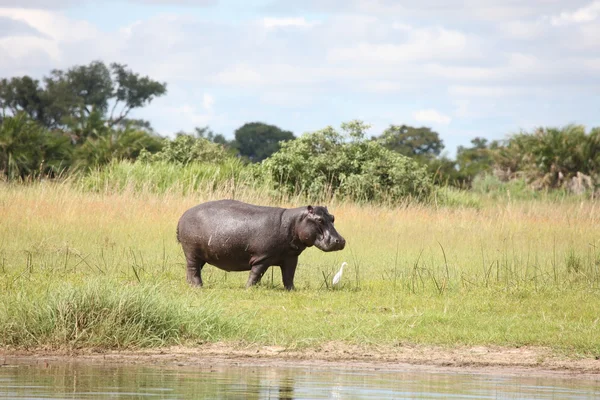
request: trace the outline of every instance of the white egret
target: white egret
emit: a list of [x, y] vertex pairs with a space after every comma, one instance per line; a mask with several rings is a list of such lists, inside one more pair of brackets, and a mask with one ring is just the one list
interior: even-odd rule
[[333, 278], [332, 285], [334, 286], [340, 282], [343, 272], [344, 266], [348, 265], [347, 264], [347, 262], [343, 262], [340, 269], [335, 275]]

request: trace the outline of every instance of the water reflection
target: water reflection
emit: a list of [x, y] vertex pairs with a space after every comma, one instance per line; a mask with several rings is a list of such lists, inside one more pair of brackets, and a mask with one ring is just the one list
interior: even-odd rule
[[600, 383], [595, 380], [569, 379], [564, 378], [499, 376], [455, 373], [395, 372], [335, 370], [311, 368], [241, 367], [204, 365], [173, 367], [118, 365], [97, 365], [86, 363], [29, 363], [15, 361], [11, 363], [0, 367], [0, 398], [25, 398], [66, 399], [109, 398], [129, 399], [146, 397], [169, 399], [202, 398], [279, 399], [316, 399], [320, 398], [363, 399], [409, 398], [414, 399], [437, 398], [582, 399], [600, 397]]

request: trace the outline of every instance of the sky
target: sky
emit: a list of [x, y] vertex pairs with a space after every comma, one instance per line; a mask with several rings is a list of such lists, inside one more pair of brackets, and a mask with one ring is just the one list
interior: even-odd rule
[[64, 69], [96, 60], [123, 63], [134, 71], [166, 83], [168, 93], [130, 116], [149, 120], [157, 132], [165, 136], [205, 125], [231, 139], [235, 130], [246, 122], [258, 121], [276, 125], [298, 135], [358, 118], [372, 125], [369, 135], [378, 135], [392, 123], [431, 127], [440, 134], [449, 156], [453, 156], [458, 145], [468, 146], [472, 138], [504, 139], [507, 135], [541, 126], [562, 126], [573, 123], [600, 127], [600, 0], [419, 0], [153, 0], [92, 1], [80, 0], [0, 0], [0, 78], [27, 75], [40, 79], [54, 69]]

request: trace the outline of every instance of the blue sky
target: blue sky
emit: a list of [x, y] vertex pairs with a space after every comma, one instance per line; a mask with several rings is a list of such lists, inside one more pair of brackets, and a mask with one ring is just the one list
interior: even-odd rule
[[449, 155], [454, 155], [457, 145], [467, 145], [476, 135], [496, 140], [523, 129], [579, 123], [588, 126], [600, 126], [600, 1], [517, 0], [422, 0], [418, 2], [394, 0], [306, 0], [302, 1], [150, 0], [109, 1], [39, 0], [0, 0], [0, 78], [26, 74], [39, 78], [54, 68], [66, 68], [95, 60], [124, 63], [135, 71], [168, 83], [168, 94], [133, 116], [148, 119], [163, 136], [207, 125], [228, 137], [245, 122], [258, 121], [275, 124], [298, 135], [353, 119], [361, 119], [373, 125], [370, 134], [378, 134], [391, 124], [428, 125], [440, 133]]

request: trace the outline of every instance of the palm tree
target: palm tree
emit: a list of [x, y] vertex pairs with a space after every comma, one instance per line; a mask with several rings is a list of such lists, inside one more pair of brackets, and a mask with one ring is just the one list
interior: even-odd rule
[[26, 113], [20, 113], [14, 116], [5, 117], [0, 123], [0, 175], [10, 180], [42, 175], [54, 176], [69, 167], [72, 159], [72, 145], [68, 136], [61, 132], [50, 132], [33, 120]]
[[142, 130], [128, 127], [122, 129], [107, 129], [96, 137], [88, 137], [82, 146], [77, 150], [76, 155], [79, 167], [87, 168], [91, 168], [109, 163], [111, 160], [136, 159], [140, 152], [144, 149], [154, 152], [160, 149], [161, 143], [158, 138]]
[[24, 113], [21, 113], [14, 116], [5, 117], [0, 125], [0, 173], [10, 180], [18, 178], [24, 179], [27, 176], [35, 174], [36, 167], [40, 165], [43, 158], [42, 150], [43, 130]]

